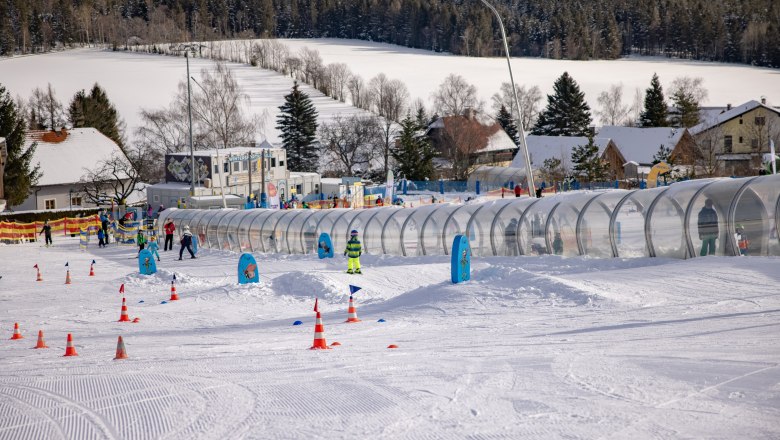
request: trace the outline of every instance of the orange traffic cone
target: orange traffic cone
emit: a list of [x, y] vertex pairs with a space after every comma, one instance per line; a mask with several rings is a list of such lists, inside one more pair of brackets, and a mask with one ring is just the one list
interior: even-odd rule
[[34, 348], [36, 349], [49, 348], [45, 343], [44, 339], [44, 335], [42, 330], [39, 330], [38, 336], [38, 340], [36, 345]]
[[95, 275], [93, 267], [93, 263], [92, 265], [91, 263], [90, 268], [89, 276], [94, 277]]
[[348, 323], [352, 323], [361, 322], [361, 321], [357, 316], [353, 301], [353, 297], [351, 294], [349, 298], [348, 315], [348, 319], [344, 322]]
[[71, 279], [70, 275], [69, 270], [67, 270], [66, 275], [65, 285], [66, 284], [71, 284]]
[[15, 323], [14, 327], [14, 331], [12, 337], [9, 339], [14, 340], [21, 339], [25, 338], [21, 335], [19, 328], [19, 324], [17, 323]]
[[312, 350], [319, 349], [331, 349], [327, 344], [324, 334], [324, 325], [322, 324], [322, 320], [321, 315], [318, 309], [318, 299], [316, 299], [315, 304], [314, 311], [316, 312], [316, 316], [314, 336], [313, 346], [309, 348]]
[[175, 284], [173, 280], [171, 283], [171, 295], [169, 300], [172, 301], [180, 300], [176, 292]]
[[37, 264], [33, 267], [37, 269], [37, 277], [36, 281], [43, 281], [43, 279], [39, 268]]
[[67, 338], [66, 353], [65, 351], [64, 357], [71, 356], [78, 356], [78, 352], [77, 354], [75, 347], [73, 345], [73, 340], [72, 335], [68, 332]]
[[119, 336], [118, 339], [116, 354], [114, 360], [124, 359], [128, 358], [122, 336]]
[[131, 321], [128, 314], [128, 310], [126, 304], [126, 300], [123, 296], [122, 300], [121, 313], [120, 318], [117, 322], [129, 322]]

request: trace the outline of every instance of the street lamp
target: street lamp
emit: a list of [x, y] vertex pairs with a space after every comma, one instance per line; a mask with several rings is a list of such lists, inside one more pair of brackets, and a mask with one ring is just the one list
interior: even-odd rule
[[517, 123], [520, 134], [520, 148], [525, 160], [528, 185], [529, 187], [529, 195], [536, 198], [533, 174], [522, 121], [522, 110], [520, 106], [511, 67], [509, 50], [504, 26], [501, 18], [497, 10], [486, 0], [481, 0], [483, 4], [491, 10], [497, 19], [501, 33], [506, 56], [512, 90], [518, 117]]
[[[223, 165], [221, 162], [219, 152], [219, 148], [217, 145], [216, 151], [218, 167], [219, 179], [219, 185], [223, 207], [223, 208], [227, 208], [223, 185]], [[188, 75], [188, 92], [189, 90], [190, 79], [203, 91], [208, 99], [208, 93], [203, 86], [199, 84], [199, 82], [192, 77]], [[191, 111], [190, 113], [190, 139], [192, 139], [192, 134], [191, 115]], [[193, 154], [193, 167], [194, 165], [194, 152]], [[194, 181], [194, 169], [193, 171], [193, 183]], [[251, 157], [251, 151], [250, 154]]]

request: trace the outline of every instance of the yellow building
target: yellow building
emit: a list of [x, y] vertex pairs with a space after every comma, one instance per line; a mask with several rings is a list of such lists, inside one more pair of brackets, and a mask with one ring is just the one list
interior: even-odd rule
[[763, 98], [760, 102], [753, 100], [734, 108], [728, 107], [719, 113], [705, 115], [703, 122], [689, 129], [696, 142], [700, 155], [697, 161], [697, 174], [708, 176], [744, 176], [757, 175], [761, 167], [762, 157], [770, 151], [770, 139], [774, 140], [776, 145], [780, 144], [780, 109], [768, 106]]

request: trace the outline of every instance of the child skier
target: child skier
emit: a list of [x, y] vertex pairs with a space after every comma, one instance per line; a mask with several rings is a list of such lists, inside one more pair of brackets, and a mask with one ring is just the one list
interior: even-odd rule
[[136, 241], [139, 248], [139, 254], [145, 247], [146, 239], [143, 234], [143, 233], [140, 229], [137, 235], [136, 240]]
[[183, 229], [183, 233], [182, 237], [180, 241], [181, 246], [180, 251], [179, 260], [182, 260], [183, 251], [186, 249], [190, 254], [192, 259], [196, 258], [196, 257], [192, 250], [192, 234], [190, 231], [189, 226], [185, 225]]
[[45, 243], [46, 247], [48, 247], [53, 244], [52, 243], [51, 232], [52, 227], [48, 224], [48, 220], [45, 220], [42, 228], [40, 232], [39, 231], [39, 236], [43, 233], [44, 233], [45, 239]]
[[744, 225], [738, 224], [736, 230], [735, 238], [737, 242], [740, 256], [746, 256], [748, 253], [749, 244], [750, 244], [748, 239], [744, 231]]
[[358, 231], [353, 229], [350, 233], [351, 237], [347, 244], [344, 255], [348, 256], [348, 268], [347, 273], [350, 274], [354, 273], [358, 274], [362, 274], [359, 257], [362, 253], [362, 248], [361, 243], [358, 238]]
[[153, 235], [150, 239], [149, 242], [149, 250], [153, 256], [156, 256], [158, 262], [160, 261], [160, 257], [158, 252], [159, 246], [156, 236]]
[[104, 229], [100, 228], [97, 233], [98, 240], [99, 240], [98, 244], [99, 248], [101, 248], [105, 247], [105, 234]]

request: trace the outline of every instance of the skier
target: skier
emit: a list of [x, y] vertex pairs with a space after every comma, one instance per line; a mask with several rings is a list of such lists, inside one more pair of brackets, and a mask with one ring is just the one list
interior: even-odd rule
[[559, 255], [563, 254], [563, 241], [560, 232], [556, 232], [554, 236], [554, 239], [552, 244], [553, 248], [554, 254]]
[[156, 236], [153, 235], [150, 239], [149, 242], [149, 250], [153, 256], [156, 256], [158, 262], [159, 260], [160, 262], [160, 257], [158, 252], [159, 246]]
[[140, 254], [141, 251], [144, 250], [146, 242], [147, 241], [141, 230], [140, 229], [137, 235], [136, 240], [139, 249], [138, 253]]
[[183, 234], [180, 243], [181, 244], [179, 260], [183, 260], [182, 259], [183, 252], [186, 247], [191, 256], [191, 259], [195, 259], [196, 257], [193, 252], [191, 247], [192, 245], [192, 235], [190, 231], [189, 226], [184, 226], [183, 230]]
[[361, 243], [358, 238], [358, 231], [353, 229], [350, 233], [351, 237], [347, 244], [344, 255], [348, 256], [348, 268], [347, 273], [350, 274], [354, 273], [361, 274], [361, 270], [359, 257], [362, 253], [362, 248]]
[[168, 219], [164, 226], [165, 238], [164, 247], [164, 251], [172, 250], [173, 242], [173, 235], [176, 228], [172, 220], [173, 219]]
[[744, 256], [748, 255], [748, 250], [750, 243], [744, 231], [744, 228], [742, 224], [738, 224], [736, 230], [735, 238], [737, 242], [740, 256]]
[[104, 212], [100, 214], [101, 228], [103, 230], [104, 240], [104, 245], [109, 243], [108, 242], [108, 229], [109, 219], [106, 213]]
[[698, 227], [699, 239], [702, 240], [702, 245], [700, 253], [701, 256], [713, 255], [716, 251], [716, 241], [719, 233], [717, 212], [713, 208], [713, 201], [710, 199], [706, 199], [704, 207], [700, 211], [698, 215]]
[[47, 247], [51, 245], [52, 245], [51, 231], [51, 227], [48, 223], [48, 220], [45, 220], [42, 228], [40, 232], [39, 233], [39, 237], [43, 232], [45, 235], [45, 244]]
[[105, 233], [103, 229], [101, 228], [102, 229], [98, 229], [97, 236], [99, 241], [98, 244], [99, 248], [101, 248], [105, 247]]

